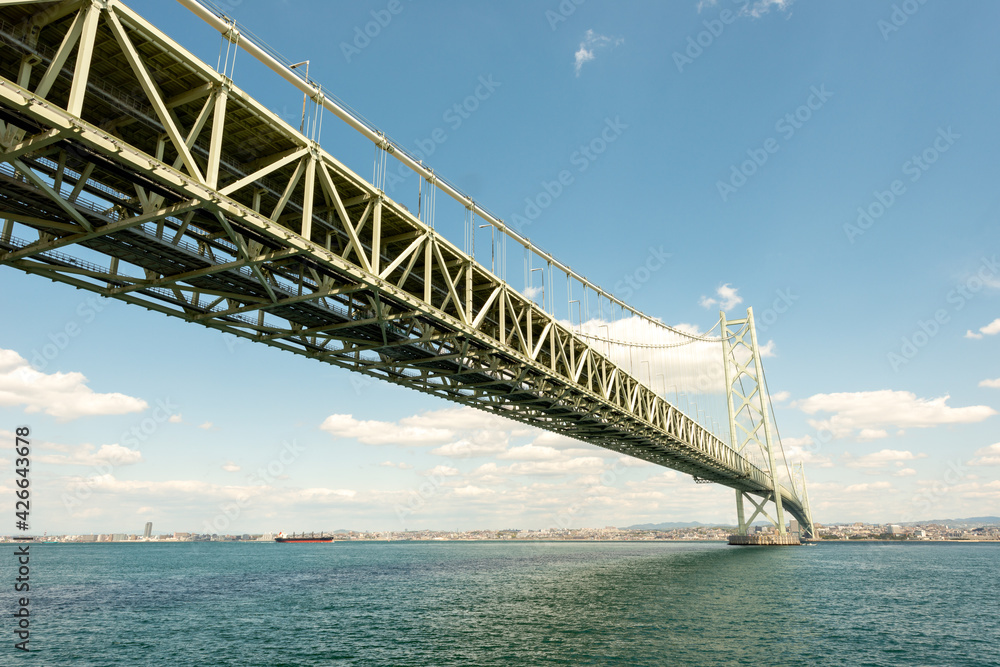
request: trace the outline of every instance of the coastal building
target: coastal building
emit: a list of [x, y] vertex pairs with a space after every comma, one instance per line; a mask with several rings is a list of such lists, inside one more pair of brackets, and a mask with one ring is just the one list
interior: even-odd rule
[[147, 540], [151, 538], [152, 528], [152, 522], [146, 522], [143, 534], [143, 538]]

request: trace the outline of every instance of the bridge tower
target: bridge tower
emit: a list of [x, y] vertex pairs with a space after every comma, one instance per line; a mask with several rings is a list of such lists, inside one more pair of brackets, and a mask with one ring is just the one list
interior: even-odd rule
[[[737, 535], [729, 541], [734, 544], [758, 544], [750, 538], [749, 528], [759, 515], [771, 522], [778, 530], [777, 544], [798, 543], [797, 539], [787, 535], [782, 498], [768, 408], [768, 401], [752, 309], [748, 308], [744, 319], [727, 320], [725, 312], [720, 312], [730, 434], [732, 447], [752, 461], [758, 451], [766, 457], [763, 467], [770, 478], [770, 489], [757, 497], [743, 489], [736, 488], [738, 527]], [[744, 507], [744, 499], [754, 507], [753, 513], [747, 519]], [[769, 501], [774, 503], [774, 514], [773, 518], [764, 508]]]

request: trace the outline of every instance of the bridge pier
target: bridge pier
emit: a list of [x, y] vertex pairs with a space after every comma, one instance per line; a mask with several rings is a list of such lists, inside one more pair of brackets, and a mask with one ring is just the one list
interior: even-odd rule
[[[758, 486], [736, 487], [738, 529], [729, 539], [730, 545], [801, 545], [799, 536], [787, 533], [785, 521], [785, 501], [810, 536], [814, 533], [807, 500], [802, 499], [805, 493], [804, 474], [798, 467], [802, 488], [801, 495], [789, 470], [790, 489], [781, 483], [781, 470], [777, 464], [776, 453], [781, 446], [780, 440], [772, 435], [771, 420], [773, 411], [768, 394], [755, 327], [752, 307], [748, 308], [746, 318], [730, 321], [722, 310], [720, 318], [731, 444], [739, 453], [751, 456], [763, 456], [766, 478], [757, 482]], [[768, 520], [776, 529], [774, 534], [751, 534], [751, 526], [759, 516]], [[747, 518], [743, 501], [749, 501], [753, 512]], [[773, 517], [764, 507], [769, 503], [773, 503]], [[784, 451], [780, 448], [780, 454], [784, 459]]]

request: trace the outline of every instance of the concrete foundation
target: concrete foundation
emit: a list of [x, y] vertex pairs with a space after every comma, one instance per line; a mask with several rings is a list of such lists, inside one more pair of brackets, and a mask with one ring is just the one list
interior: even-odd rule
[[742, 535], [730, 535], [728, 539], [728, 545], [751, 546], [785, 546], [802, 545], [799, 537], [795, 534], [780, 535], [776, 534], [760, 533], [762, 534]]

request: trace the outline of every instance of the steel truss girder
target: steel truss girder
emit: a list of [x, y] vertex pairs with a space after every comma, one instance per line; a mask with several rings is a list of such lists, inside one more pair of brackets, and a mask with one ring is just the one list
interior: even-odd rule
[[[88, 83], [76, 84], [67, 108], [6, 78], [0, 78], [0, 112], [36, 130], [29, 139], [6, 147], [0, 159], [32, 174], [18, 191], [38, 190], [64, 212], [57, 220], [10, 210], [9, 217], [46, 233], [38, 242], [3, 247], [1, 263], [189, 321], [528, 423], [753, 493], [767, 493], [770, 477], [502, 281], [233, 85], [118, 2], [104, 8], [86, 2], [64, 38], [92, 52], [98, 14], [157, 116], [131, 125], [137, 137], [147, 124], [159, 121], [161, 135], [140, 148], [85, 120]], [[85, 156], [70, 195], [48, 185], [26, 161], [40, 150]], [[281, 145], [238, 166], [228, 155], [241, 141], [232, 135], [247, 113], [265, 123]], [[167, 91], [151, 74], [156, 66], [146, 61], [146, 43], [179, 62], [203, 81], [183, 91]], [[126, 173], [138, 185], [112, 217], [81, 209], [75, 202], [82, 192], [113, 191]], [[60, 258], [58, 250], [81, 244], [112, 257], [111, 268], [84, 269]], [[143, 269], [142, 277], [121, 271], [118, 260]], [[202, 132], [210, 132], [208, 150], [199, 149]]]

